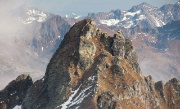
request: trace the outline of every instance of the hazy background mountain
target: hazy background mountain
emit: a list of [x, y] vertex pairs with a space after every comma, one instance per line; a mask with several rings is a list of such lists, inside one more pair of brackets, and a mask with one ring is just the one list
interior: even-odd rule
[[70, 26], [65, 20], [63, 20], [61, 16], [57, 15], [50, 14], [34, 8], [30, 7], [29, 6], [20, 4], [16, 2], [13, 4], [8, 3], [4, 1], [3, 2], [4, 4], [7, 3], [7, 5], [5, 5], [1, 4], [1, 8], [4, 7], [4, 8], [5, 9], [1, 10], [2, 15], [0, 19], [0, 55], [0, 88], [3, 88], [10, 81], [20, 74], [23, 74], [21, 73], [32, 75], [33, 79], [36, 80], [40, 78], [41, 78], [45, 71], [48, 62], [54, 52], [59, 45], [65, 34], [68, 30], [69, 30]]
[[[87, 17], [93, 18], [101, 29], [113, 35], [118, 29], [122, 29], [126, 37], [130, 38], [133, 42], [135, 48], [139, 56], [139, 60], [142, 71], [146, 76], [151, 75], [155, 81], [162, 80], [166, 83], [170, 78], [175, 77], [180, 78], [180, 70], [178, 66], [180, 66], [180, 59], [179, 55], [180, 55], [179, 49], [180, 41], [180, 12], [179, 10], [180, 6], [180, 2], [176, 2], [175, 4], [162, 5], [164, 6], [158, 8], [147, 3], [143, 2], [141, 4], [134, 6], [128, 10], [121, 10], [119, 9], [108, 12], [89, 13]], [[74, 18], [65, 17], [66, 21], [71, 22], [71, 24], [76, 21], [83, 19], [81, 18], [76, 19]]]

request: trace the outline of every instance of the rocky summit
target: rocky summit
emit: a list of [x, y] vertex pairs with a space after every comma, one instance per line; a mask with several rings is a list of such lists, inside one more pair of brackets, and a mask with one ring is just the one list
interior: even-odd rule
[[87, 18], [74, 24], [69, 31], [65, 36], [59, 47], [55, 53], [52, 57], [47, 67], [45, 75], [42, 79], [35, 82], [29, 89], [22, 103], [22, 109], [179, 109], [180, 105], [180, 81], [175, 78], [172, 79], [164, 85], [161, 81], [154, 83], [152, 77], [150, 76], [147, 77], [143, 76], [138, 63], [138, 57], [132, 44], [131, 40], [125, 39], [122, 31], [118, 30], [114, 36], [110, 36], [106, 33], [104, 33], [99, 29], [97, 27], [95, 22], [91, 19]]

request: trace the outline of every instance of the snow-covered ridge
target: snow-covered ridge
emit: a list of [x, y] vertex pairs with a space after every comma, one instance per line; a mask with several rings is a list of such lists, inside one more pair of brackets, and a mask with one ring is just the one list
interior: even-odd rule
[[142, 3], [141, 5], [135, 6], [131, 9], [127, 11], [116, 10], [112, 10], [111, 12], [103, 14], [103, 16], [101, 13], [95, 14], [98, 16], [94, 17], [100, 24], [106, 24], [108, 26], [114, 26], [128, 28], [132, 28], [136, 26], [137, 25], [139, 25], [146, 28], [148, 27], [152, 28], [153, 27], [161, 27], [167, 23], [167, 22], [164, 21], [164, 17], [165, 15], [159, 8], [155, 7], [152, 6], [146, 3]]
[[[124, 25], [125, 28], [130, 28], [134, 25], [133, 22], [133, 18], [136, 14], [137, 15], [141, 13], [141, 10], [137, 10], [139, 11], [133, 12], [122, 11], [122, 13], [124, 17], [121, 19], [115, 19], [101, 20], [100, 21], [101, 24], [105, 24], [109, 26], [114, 26], [115, 25], [120, 26]], [[138, 20], [145, 19], [144, 15], [143, 17], [142, 15], [141, 17], [138, 17], [140, 18], [136, 20]]]
[[115, 25], [119, 23], [121, 21], [117, 19], [110, 19], [108, 20], [100, 20], [101, 25], [102, 24], [105, 24], [109, 26]]
[[46, 20], [48, 16], [47, 14], [42, 11], [37, 10], [33, 9], [32, 10], [28, 10], [26, 13], [27, 18], [26, 19], [22, 19], [20, 18], [24, 24], [29, 24], [33, 22], [33, 21], [42, 22], [46, 21]]

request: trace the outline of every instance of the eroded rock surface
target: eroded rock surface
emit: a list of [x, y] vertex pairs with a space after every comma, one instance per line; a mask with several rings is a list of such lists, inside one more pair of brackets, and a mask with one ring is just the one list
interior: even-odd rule
[[137, 55], [133, 46], [131, 40], [124, 38], [122, 31], [119, 30], [114, 36], [110, 36], [106, 33], [101, 32], [101, 30], [96, 27], [96, 25], [92, 19], [87, 18], [87, 19], [80, 21], [72, 26], [69, 32], [65, 35], [64, 39], [54, 55], [48, 65], [44, 78], [35, 82], [28, 92], [23, 102], [22, 107], [24, 109], [132, 109], [178, 109], [179, 105], [178, 103], [180, 99], [179, 92], [180, 91], [179, 86], [180, 82], [176, 79], [173, 79], [164, 85], [162, 82], [154, 83], [151, 76], [145, 77], [143, 76], [139, 67]]

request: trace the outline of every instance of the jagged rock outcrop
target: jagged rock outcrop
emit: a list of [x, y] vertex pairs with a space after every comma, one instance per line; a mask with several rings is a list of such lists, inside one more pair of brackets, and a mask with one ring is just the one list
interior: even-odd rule
[[15, 80], [11, 81], [4, 89], [0, 91], [0, 109], [11, 109], [15, 107], [17, 105], [21, 105], [22, 102], [26, 94], [28, 89], [30, 88], [33, 83], [32, 78], [29, 76], [25, 75], [21, 74], [23, 75], [18, 76]]
[[113, 49], [113, 55], [116, 56], [120, 56], [124, 57], [124, 53], [125, 53], [124, 49], [125, 41], [122, 31], [118, 31], [117, 34], [114, 35], [113, 42], [112, 51]]
[[161, 97], [165, 102], [166, 100], [164, 93], [164, 86], [162, 82], [163, 81], [157, 81], [159, 82], [155, 83], [155, 88], [160, 94]]
[[116, 102], [112, 100], [114, 100], [112, 93], [111, 95], [111, 92], [107, 92], [105, 93], [104, 93], [99, 96], [98, 97], [97, 101], [98, 109], [115, 109], [116, 105]]
[[[131, 109], [178, 109], [179, 105], [178, 102], [180, 98], [178, 94], [180, 93], [179, 85], [179, 81], [175, 79], [170, 80], [169, 82], [164, 85], [160, 82], [154, 83], [151, 76], [145, 77], [141, 74], [138, 62], [138, 58], [134, 49], [133, 48], [131, 40], [125, 39], [122, 32], [118, 31], [113, 37], [109, 36], [105, 33], [102, 33], [96, 26], [93, 20], [87, 18], [87, 19], [80, 21], [71, 27], [70, 31], [65, 35], [64, 39], [49, 63], [45, 74], [44, 78], [35, 82], [28, 92], [24, 100], [22, 105], [22, 109]], [[173, 98], [173, 102], [169, 101]]]

